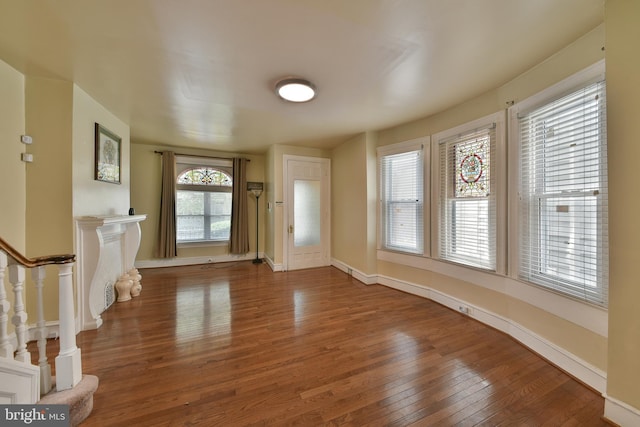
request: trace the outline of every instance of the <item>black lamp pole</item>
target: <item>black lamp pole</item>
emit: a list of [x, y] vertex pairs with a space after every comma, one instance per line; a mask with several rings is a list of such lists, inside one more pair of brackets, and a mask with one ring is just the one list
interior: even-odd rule
[[263, 260], [259, 258], [259, 246], [258, 244], [259, 232], [258, 228], [259, 220], [258, 214], [259, 210], [259, 198], [261, 194], [261, 190], [252, 190], [252, 192], [255, 196], [256, 200], [256, 257], [253, 261], [254, 264], [261, 264]]
[[247, 182], [247, 190], [251, 192], [255, 196], [256, 202], [256, 257], [253, 261], [254, 264], [261, 264], [263, 260], [259, 258], [259, 223], [259, 198], [263, 190], [263, 182]]

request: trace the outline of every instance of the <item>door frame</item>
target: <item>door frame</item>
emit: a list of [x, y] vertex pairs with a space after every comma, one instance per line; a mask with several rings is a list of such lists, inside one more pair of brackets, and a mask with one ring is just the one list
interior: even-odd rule
[[289, 210], [289, 204], [293, 202], [289, 191], [290, 187], [289, 182], [289, 161], [298, 161], [315, 163], [319, 163], [327, 168], [327, 176], [321, 182], [321, 186], [326, 185], [326, 194], [321, 195], [321, 208], [325, 210], [326, 229], [322, 234], [321, 238], [326, 244], [326, 259], [327, 265], [331, 265], [331, 162], [329, 158], [312, 157], [293, 155], [283, 155], [283, 202], [282, 243], [283, 265], [283, 271], [288, 271], [289, 267]]

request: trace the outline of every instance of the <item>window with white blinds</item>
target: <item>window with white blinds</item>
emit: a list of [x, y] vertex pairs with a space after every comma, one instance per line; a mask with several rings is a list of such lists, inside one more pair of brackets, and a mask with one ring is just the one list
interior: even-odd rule
[[439, 257], [454, 262], [490, 270], [496, 270], [496, 218], [495, 175], [496, 125], [493, 123], [483, 127], [472, 129], [438, 141], [439, 145], [439, 169], [440, 173], [439, 204]]
[[591, 303], [606, 306], [608, 289], [607, 162], [605, 81], [601, 80], [552, 101], [528, 110], [519, 110], [517, 121], [520, 150], [519, 257], [519, 278]]
[[232, 177], [232, 162], [228, 160], [192, 157], [188, 156], [177, 156], [176, 167], [178, 175], [176, 181], [176, 241], [182, 244], [194, 242], [225, 242], [229, 240], [230, 236], [232, 197], [233, 182]]
[[404, 151], [386, 150], [379, 150], [380, 186], [381, 234], [381, 248], [389, 250], [419, 254], [423, 253], [424, 241], [424, 201], [423, 144], [413, 145], [411, 147], [403, 146]]

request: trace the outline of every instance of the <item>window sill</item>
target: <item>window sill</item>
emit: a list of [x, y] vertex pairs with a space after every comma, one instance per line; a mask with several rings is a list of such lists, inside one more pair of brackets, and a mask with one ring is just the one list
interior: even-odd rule
[[229, 240], [225, 240], [223, 241], [186, 241], [178, 242], [177, 245], [178, 248], [186, 248], [199, 247], [222, 246], [229, 246]]

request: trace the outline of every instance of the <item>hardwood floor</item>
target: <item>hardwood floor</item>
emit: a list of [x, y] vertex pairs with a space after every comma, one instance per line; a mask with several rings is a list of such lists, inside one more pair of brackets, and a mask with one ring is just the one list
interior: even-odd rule
[[98, 330], [79, 333], [78, 344], [82, 351], [84, 372], [99, 376], [100, 384], [94, 398], [94, 411], [82, 426], [238, 426], [251, 425], [452, 426], [608, 426], [602, 419], [604, 399], [504, 334], [430, 301], [378, 285], [366, 286], [333, 267], [274, 274], [266, 265], [240, 263], [143, 270], [143, 293], [132, 301], [115, 304], [103, 314], [104, 325]]

